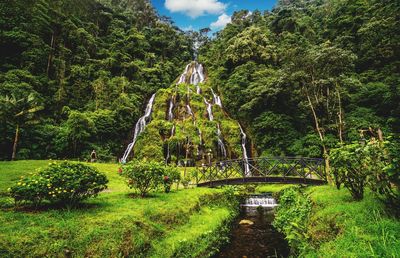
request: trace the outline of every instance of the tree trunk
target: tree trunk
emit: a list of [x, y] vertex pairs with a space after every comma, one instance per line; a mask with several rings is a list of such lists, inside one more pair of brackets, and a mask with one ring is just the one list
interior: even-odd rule
[[19, 124], [17, 124], [16, 128], [14, 141], [13, 146], [12, 155], [11, 160], [15, 160], [16, 156], [17, 144], [18, 144], [19, 134]]
[[54, 31], [52, 34], [50, 48], [50, 54], [49, 52], [47, 67], [46, 71], [48, 78], [49, 76], [49, 72], [52, 59], [54, 44]]
[[308, 92], [306, 88], [306, 93], [307, 97], [313, 116], [315, 124], [316, 129], [320, 138], [323, 149], [323, 153], [325, 161], [325, 170], [327, 179], [329, 183], [332, 183], [332, 179], [330, 175], [330, 164], [329, 160], [328, 151], [325, 145], [324, 140], [324, 136], [319, 124], [317, 115]]
[[338, 102], [339, 108], [338, 117], [339, 119], [338, 132], [341, 145], [343, 142], [343, 113], [342, 109], [341, 98], [339, 90], [337, 88], [338, 86], [336, 85], [337, 92], [338, 98]]

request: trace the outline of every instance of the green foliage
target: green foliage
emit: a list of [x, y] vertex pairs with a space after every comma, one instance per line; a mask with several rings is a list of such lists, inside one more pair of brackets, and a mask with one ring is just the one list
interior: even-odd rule
[[[18, 149], [22, 149], [23, 158], [75, 157], [87, 159], [86, 153], [96, 146], [100, 149], [109, 151], [114, 160], [119, 155], [128, 135], [143, 109], [142, 103], [153, 93], [171, 83], [179, 73], [182, 67], [192, 56], [192, 39], [172, 24], [168, 22], [159, 22], [159, 17], [148, 0], [134, 1], [83, 0], [51, 1], [46, 0], [30, 1], [17, 0], [10, 3], [1, 3], [0, 35], [0, 100], [14, 96], [16, 100], [26, 99], [30, 94], [34, 95], [36, 104], [15, 108], [19, 111], [33, 111], [32, 107], [43, 107], [42, 112], [35, 112], [35, 118], [31, 119], [33, 112], [24, 112], [24, 116], [18, 117], [25, 122], [20, 124], [19, 139], [16, 154], [18, 158]], [[1, 111], [7, 111], [7, 115], [0, 113], [0, 159], [11, 159], [17, 122], [10, 105], [6, 109], [1, 102]], [[71, 132], [79, 127], [75, 122], [83, 122], [82, 126], [90, 125], [79, 135], [75, 135]], [[50, 138], [42, 127], [52, 127], [54, 134]], [[63, 112], [66, 106], [70, 110], [69, 114]], [[30, 121], [37, 121], [34, 125]]]
[[373, 139], [365, 143], [355, 143], [345, 145], [333, 150], [331, 154], [332, 164], [335, 169], [332, 170], [338, 189], [343, 182], [345, 187], [349, 189], [354, 199], [359, 200], [363, 198], [364, 186], [367, 186], [379, 196], [382, 196], [392, 207], [396, 207], [400, 200], [398, 185], [400, 172], [397, 168], [396, 158], [398, 153], [398, 143], [388, 141], [382, 142]]
[[339, 148], [331, 150], [330, 158], [332, 162], [332, 168], [333, 177], [335, 181], [337, 188], [339, 189], [342, 183], [350, 192], [352, 196], [355, 200], [360, 200], [363, 198], [364, 190], [369, 172], [368, 164], [369, 165], [371, 164], [367, 163], [368, 156], [367, 149], [362, 145], [358, 143], [351, 144], [345, 145]]
[[152, 190], [156, 190], [163, 182], [163, 176], [168, 176], [167, 173], [171, 171], [171, 169], [167, 169], [164, 164], [154, 161], [140, 161], [134, 160], [123, 166], [121, 175], [127, 179], [127, 185], [131, 188], [138, 190], [141, 196], [144, 197]]
[[376, 198], [375, 194], [371, 192], [367, 189], [363, 200], [356, 202], [353, 201], [349, 192], [345, 189], [338, 190], [331, 186], [323, 186], [319, 187], [312, 187], [306, 190], [313, 203], [312, 211], [310, 216], [307, 230], [309, 237], [308, 243], [311, 247], [299, 256], [307, 257], [396, 257], [400, 250], [400, 243], [399, 239], [400, 231], [400, 223], [398, 219], [391, 216], [387, 213], [383, 204]]
[[14, 183], [21, 176], [26, 176], [39, 167], [46, 166], [49, 161], [41, 160], [26, 160], [14, 162], [0, 162], [0, 221], [7, 221], [0, 228], [0, 239], [1, 252], [5, 257], [46, 256], [56, 257], [71, 254], [81, 257], [90, 253], [92, 256], [111, 257], [125, 256], [138, 257], [174, 257], [167, 255], [177, 252], [187, 254], [206, 254], [218, 250], [218, 244], [227, 240], [230, 222], [235, 218], [235, 211], [226, 205], [223, 191], [219, 189], [199, 188], [177, 191], [172, 194], [157, 192], [150, 198], [131, 198], [126, 193], [127, 187], [117, 172], [119, 164], [90, 163], [109, 178], [108, 191], [101, 192], [98, 197], [87, 200], [85, 204], [76, 209], [42, 209], [32, 212], [11, 210], [11, 199], [4, 193], [9, 185]]
[[207, 67], [209, 83], [217, 85], [225, 106], [231, 116], [246, 126], [258, 152], [279, 155], [298, 155], [318, 157], [328, 154], [330, 149], [340, 142], [350, 142], [359, 140], [359, 129], [381, 128], [385, 135], [399, 133], [400, 125], [398, 117], [399, 107], [399, 73], [396, 67], [400, 57], [398, 49], [400, 45], [399, 32], [400, 24], [396, 18], [400, 8], [398, 1], [323, 1], [279, 1], [274, 9], [264, 15], [247, 13], [246, 9], [232, 14], [232, 21], [211, 40], [201, 47], [199, 58]]
[[292, 253], [303, 252], [307, 248], [307, 242], [309, 238], [307, 231], [312, 205], [311, 200], [297, 187], [291, 187], [283, 190], [279, 198], [279, 206], [277, 210], [273, 224], [278, 230], [284, 234], [289, 244], [292, 249]]
[[52, 163], [46, 168], [39, 172], [26, 177], [21, 176], [21, 178], [18, 183], [10, 188], [10, 194], [16, 203], [25, 202], [31, 202], [37, 205], [46, 200], [52, 203], [60, 203], [64, 205], [76, 204], [84, 200], [98, 195], [98, 193], [106, 189], [107, 187], [108, 180], [104, 174], [98, 172], [98, 170], [92, 167], [79, 163], [64, 162], [60, 163]]
[[170, 166], [166, 167], [164, 172], [163, 181], [164, 190], [166, 193], [170, 192], [172, 184], [175, 182], [176, 183], [179, 185], [179, 181], [181, 180], [181, 176], [179, 170], [175, 167]]

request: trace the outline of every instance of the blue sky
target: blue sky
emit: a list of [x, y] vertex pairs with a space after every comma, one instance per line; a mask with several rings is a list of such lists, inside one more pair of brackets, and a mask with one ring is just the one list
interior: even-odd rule
[[230, 16], [236, 11], [244, 9], [252, 11], [257, 9], [261, 11], [267, 10], [271, 10], [277, 0], [151, 0], [152, 3], [157, 10], [159, 14], [171, 17], [177, 26], [184, 30], [187, 30], [191, 29], [196, 30], [206, 27], [210, 27], [213, 33], [223, 28], [230, 20]]

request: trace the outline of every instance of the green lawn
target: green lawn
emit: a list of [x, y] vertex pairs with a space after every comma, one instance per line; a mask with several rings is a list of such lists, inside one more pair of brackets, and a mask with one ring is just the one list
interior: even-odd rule
[[[67, 210], [59, 210], [53, 209], [38, 211], [15, 211], [12, 207], [12, 200], [5, 195], [6, 189], [22, 175], [26, 175], [38, 168], [48, 165], [49, 161], [17, 161], [15, 162], [0, 162], [0, 196], [0, 257], [46, 256], [57, 257], [65, 255], [103, 257], [128, 255], [145, 257], [150, 254], [155, 257], [166, 257], [165, 254], [174, 254], [176, 247], [164, 243], [168, 243], [186, 239], [196, 241], [203, 237], [202, 233], [208, 231], [212, 232], [217, 230], [219, 225], [230, 217], [231, 211], [227, 207], [210, 204], [206, 199], [213, 199], [211, 195], [220, 194], [222, 190], [202, 188], [174, 191], [168, 194], [156, 193], [145, 199], [129, 197], [131, 192], [117, 172], [118, 164], [92, 164], [107, 175], [110, 181], [108, 190], [100, 194], [97, 198], [88, 200], [82, 208]], [[203, 250], [197, 250], [200, 254]]]
[[322, 186], [318, 187], [309, 187], [308, 192], [313, 202], [313, 207], [309, 225], [310, 241], [316, 249], [308, 254], [312, 257], [400, 257], [400, 221], [387, 214], [383, 205], [370, 191], [367, 191], [363, 200], [358, 202], [352, 200], [349, 192], [345, 189], [338, 190], [332, 186]]

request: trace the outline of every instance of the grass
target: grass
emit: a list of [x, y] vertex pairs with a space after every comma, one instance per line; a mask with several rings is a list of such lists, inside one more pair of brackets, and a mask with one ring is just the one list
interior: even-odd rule
[[314, 204], [310, 221], [309, 230], [311, 238], [311, 244], [316, 248], [308, 254], [308, 256], [321, 257], [400, 257], [400, 220], [390, 217], [385, 211], [383, 204], [373, 196], [368, 190], [363, 200], [358, 202], [352, 200], [350, 195], [346, 189], [338, 190], [331, 186], [321, 186], [319, 187], [309, 187], [308, 192]]
[[72, 255], [73, 256], [113, 257], [122, 256], [147, 257], [150, 253], [154, 256], [158, 256], [160, 250], [167, 253], [174, 253], [173, 246], [169, 245], [159, 250], [160, 243], [169, 243], [178, 239], [184, 235], [188, 239], [198, 239], [200, 233], [209, 231], [214, 232], [222, 221], [229, 218], [229, 211], [227, 207], [214, 206], [215, 212], [210, 212], [211, 206], [204, 200], [211, 199], [213, 195], [222, 193], [217, 189], [199, 188], [174, 191], [168, 194], [160, 193], [154, 193], [150, 198], [131, 198], [129, 189], [122, 178], [117, 173], [118, 164], [105, 164], [99, 163], [91, 164], [107, 175], [110, 181], [108, 190], [100, 194], [97, 198], [86, 201], [82, 207], [73, 209], [55, 209], [23, 211], [15, 211], [12, 207], [12, 200], [5, 195], [6, 189], [20, 177], [47, 165], [49, 161], [18, 161], [14, 162], [0, 162], [0, 192], [4, 192], [0, 197], [0, 246], [0, 257], [22, 257], [27, 256], [38, 257], [46, 256], [55, 257]]

